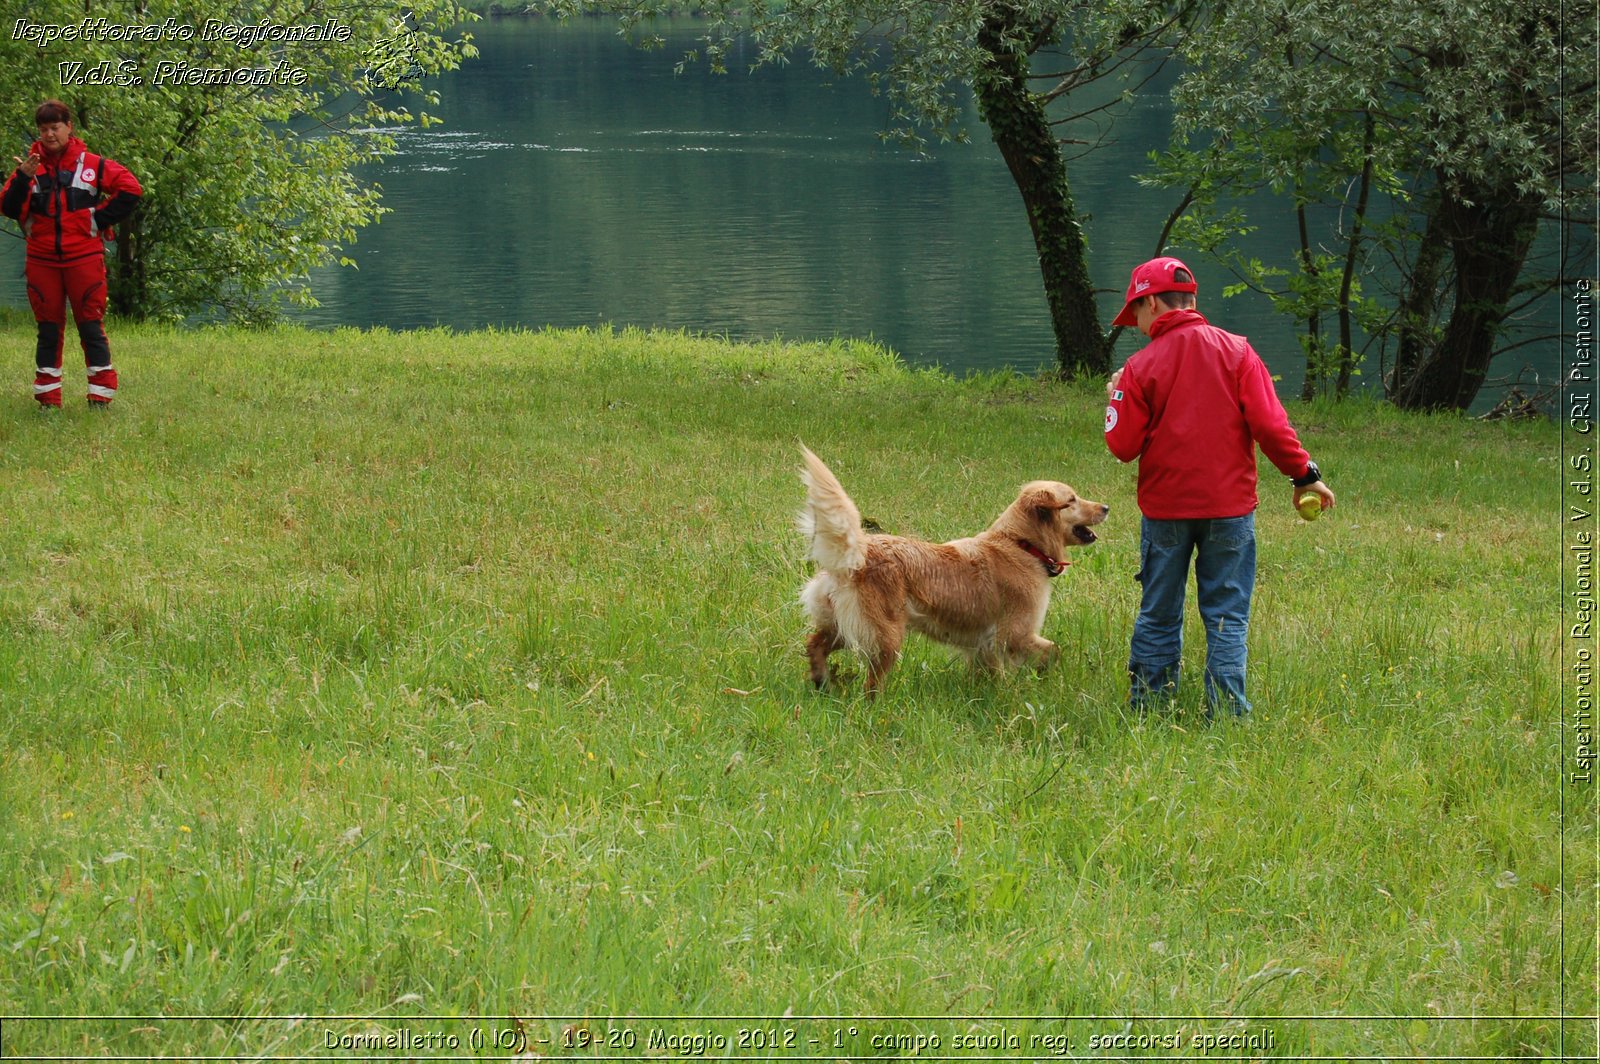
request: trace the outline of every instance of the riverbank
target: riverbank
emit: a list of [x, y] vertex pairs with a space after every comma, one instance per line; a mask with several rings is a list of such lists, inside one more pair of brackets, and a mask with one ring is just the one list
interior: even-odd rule
[[[1583, 972], [1593, 965], [1592, 832], [1562, 826], [1557, 670], [1559, 476], [1553, 425], [1404, 417], [1377, 405], [1289, 407], [1341, 501], [1325, 521], [1300, 523], [1275, 475], [1264, 479], [1249, 726], [1205, 726], [1192, 692], [1170, 717], [1130, 720], [1121, 707], [1139, 541], [1132, 472], [1104, 451], [1098, 386], [912, 371], [865, 343], [736, 345], [673, 334], [112, 330], [124, 391], [102, 416], [82, 408], [82, 366], [69, 359], [65, 412], [42, 416], [25, 392], [29, 326], [0, 328], [14, 379], [0, 406], [5, 505], [0, 540], [0, 1015], [382, 1016], [382, 1020], [6, 1023], [7, 1053], [293, 1053], [440, 1015], [1251, 1016], [1279, 1053], [1437, 1056], [1593, 1051], [1593, 1028], [1551, 1020], [1273, 1020], [1275, 1016], [1544, 1017], [1595, 1012]], [[1058, 477], [1113, 508], [1101, 536], [1060, 579], [1043, 632], [1065, 651], [1054, 672], [988, 680], [917, 640], [880, 699], [812, 693], [803, 679], [798, 442], [827, 459], [867, 515], [889, 530], [943, 539], [978, 531], [1033, 477]], [[1012, 1032], [1070, 1035], [1079, 1052], [1121, 1022], [1011, 1024]], [[1139, 1022], [1149, 1037], [1233, 1032], [1221, 1019]], [[877, 1055], [867, 1039], [917, 1025], [863, 1022], [839, 1055]], [[1187, 678], [1198, 679], [1198, 625], [1191, 622]], [[527, 1023], [557, 1037], [567, 1021]]]

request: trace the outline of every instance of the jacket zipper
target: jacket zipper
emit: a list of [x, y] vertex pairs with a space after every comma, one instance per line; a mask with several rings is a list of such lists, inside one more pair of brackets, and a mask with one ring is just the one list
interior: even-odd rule
[[49, 172], [48, 189], [46, 200], [47, 208], [46, 216], [51, 217], [54, 225], [55, 243], [55, 253], [58, 260], [64, 257], [62, 218], [66, 208], [64, 191], [61, 187], [59, 169], [53, 169]]

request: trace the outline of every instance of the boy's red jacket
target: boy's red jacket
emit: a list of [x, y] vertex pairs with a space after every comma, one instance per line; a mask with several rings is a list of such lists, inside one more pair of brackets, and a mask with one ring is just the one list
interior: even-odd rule
[[1153, 519], [1227, 518], [1254, 512], [1258, 504], [1255, 444], [1284, 475], [1297, 479], [1308, 472], [1309, 460], [1274, 389], [1268, 370], [1246, 339], [1210, 325], [1196, 310], [1173, 310], [1155, 320], [1150, 344], [1127, 360], [1106, 412], [1106, 443], [1120, 461], [1139, 460], [1137, 497], [1141, 513]]
[[73, 136], [58, 158], [52, 160], [37, 141], [29, 149], [44, 159], [33, 179], [15, 170], [0, 196], [0, 212], [19, 221], [27, 239], [27, 259], [39, 262], [64, 264], [104, 254], [104, 241], [110, 238], [110, 227], [126, 218], [136, 206], [143, 189], [132, 173], [116, 161], [89, 153], [83, 140]]

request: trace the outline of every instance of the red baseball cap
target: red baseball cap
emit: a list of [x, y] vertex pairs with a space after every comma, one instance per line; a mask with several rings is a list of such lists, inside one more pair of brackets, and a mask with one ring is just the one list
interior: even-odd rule
[[1132, 271], [1124, 308], [1113, 321], [1113, 326], [1137, 326], [1137, 318], [1133, 308], [1134, 301], [1145, 296], [1172, 291], [1191, 293], [1197, 292], [1197, 281], [1179, 282], [1174, 279], [1176, 271], [1183, 270], [1193, 277], [1193, 273], [1178, 259], [1171, 257], [1160, 257], [1143, 263]]

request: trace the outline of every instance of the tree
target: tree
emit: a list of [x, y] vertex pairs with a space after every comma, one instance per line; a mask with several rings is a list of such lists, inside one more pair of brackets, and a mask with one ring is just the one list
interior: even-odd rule
[[[698, 6], [710, 17], [702, 37], [705, 59], [719, 72], [737, 35], [748, 33], [760, 49], [758, 63], [786, 62], [791, 55], [807, 49], [813, 61], [843, 74], [862, 73], [894, 103], [891, 135], [920, 148], [928, 137], [962, 140], [960, 86], [967, 86], [1015, 182], [1030, 223], [1055, 336], [1057, 360], [1062, 373], [1108, 373], [1113, 339], [1100, 326], [1084, 238], [1069, 187], [1069, 151], [1093, 146], [1072, 135], [1083, 123], [1106, 119], [1124, 97], [1071, 108], [1093, 85], [1151, 75], [1148, 65], [1163, 55], [1153, 46], [1179, 23], [1167, 6], [1145, 0], [941, 0], [708, 0]], [[586, 8], [619, 13], [625, 30], [648, 38], [648, 20], [673, 6], [668, 0], [568, 0], [551, 5], [563, 14]]]
[[[1229, 119], [1237, 124], [1197, 136], [1192, 113], [1198, 92], [1219, 90], [1192, 70], [1177, 85], [1179, 119], [1174, 132], [1175, 145], [1157, 156], [1155, 171], [1144, 178], [1145, 184], [1186, 189], [1172, 232], [1173, 243], [1209, 252], [1230, 266], [1241, 281], [1222, 290], [1227, 296], [1249, 288], [1267, 295], [1278, 311], [1302, 323], [1305, 364], [1302, 398], [1309, 401], [1326, 385], [1341, 397], [1347, 394], [1362, 357], [1354, 347], [1357, 326], [1370, 332], [1382, 326], [1382, 304], [1368, 296], [1360, 279], [1386, 231], [1374, 225], [1371, 210], [1373, 196], [1403, 196], [1406, 190], [1392, 171], [1379, 165], [1379, 128], [1370, 110], [1357, 106], [1328, 110], [1318, 95], [1328, 82], [1310, 69], [1303, 42], [1278, 36], [1275, 70], [1281, 77], [1269, 101], [1257, 99]], [[1274, 206], [1287, 202], [1297, 243], [1292, 264], [1267, 263], [1243, 253], [1238, 239], [1256, 231], [1263, 212], [1252, 205], [1257, 192], [1272, 190]], [[1337, 211], [1337, 227], [1330, 233], [1316, 215]], [[1234, 205], [1221, 208], [1224, 195], [1234, 197]], [[1264, 82], [1249, 82], [1251, 92]]]
[[[1186, 167], [1207, 175], [1208, 191], [1246, 192], [1265, 185], [1292, 190], [1302, 236], [1293, 270], [1234, 259], [1250, 285], [1288, 278], [1276, 297], [1308, 323], [1308, 386], [1331, 371], [1342, 394], [1354, 364], [1352, 315], [1394, 361], [1387, 383], [1394, 402], [1411, 409], [1468, 408], [1476, 397], [1517, 305], [1558, 282], [1554, 277], [1529, 277], [1530, 251], [1542, 218], [1568, 225], [1578, 204], [1592, 202], [1596, 160], [1576, 146], [1595, 142], [1595, 83], [1557, 3], [1374, 3], [1357, 10], [1325, 0], [1242, 0], [1210, 9], [1178, 50], [1186, 69], [1177, 89], [1176, 149], [1163, 160], [1157, 180], [1173, 184]], [[1207, 218], [1203, 210], [1179, 229], [1179, 239], [1225, 247], [1238, 219]], [[1304, 220], [1307, 205], [1337, 206], [1343, 220], [1338, 230], [1312, 241]], [[1320, 315], [1339, 314], [1340, 340], [1330, 347], [1319, 336]], [[1594, 3], [1588, 0], [1586, 11], [1566, 10], [1571, 26], [1593, 26]], [[1361, 277], [1391, 290], [1387, 302], [1362, 289]]]
[[125, 163], [146, 188], [140, 208], [119, 230], [108, 286], [112, 310], [135, 317], [174, 318], [205, 309], [245, 323], [269, 320], [288, 302], [315, 303], [305, 279], [384, 213], [378, 187], [356, 179], [354, 168], [392, 155], [397, 124], [430, 120], [400, 104], [397, 93], [475, 53], [468, 36], [449, 41], [444, 34], [468, 15], [448, 0], [419, 0], [406, 9], [354, 0], [257, 0], [227, 5], [189, 0], [50, 0], [34, 4], [0, 37], [0, 91], [13, 129], [31, 130], [33, 106], [43, 98], [61, 98], [72, 107], [91, 150]]
[[[1593, 38], [1580, 39], [1569, 27], [1593, 32], [1595, 8], [1593, 2], [1565, 10], [1547, 0], [1531, 6], [1501, 3], [1471, 21], [1429, 28], [1409, 41], [1400, 81], [1416, 102], [1414, 127], [1423, 141], [1417, 164], [1425, 222], [1402, 302], [1411, 311], [1395, 368], [1394, 400], [1403, 407], [1425, 409], [1469, 406], [1481, 387], [1515, 301], [1559, 283], [1559, 278], [1528, 280], [1522, 275], [1542, 216], [1566, 224], [1582, 203], [1592, 214], [1596, 158], [1579, 146], [1596, 143], [1596, 88], [1593, 69], [1582, 62]], [[1442, 257], [1442, 283], [1434, 274]], [[1578, 75], [1563, 85], [1566, 71]]]

